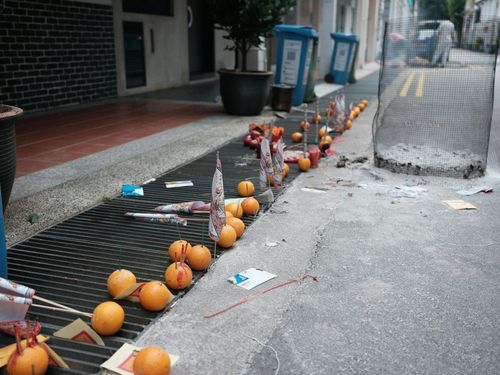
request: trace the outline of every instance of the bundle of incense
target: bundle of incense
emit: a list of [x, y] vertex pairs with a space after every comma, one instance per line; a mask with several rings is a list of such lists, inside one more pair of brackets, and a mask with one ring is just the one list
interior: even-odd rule
[[[35, 290], [25, 286], [0, 277], [0, 322], [4, 322], [20, 320], [24, 320], [27, 311], [30, 306], [32, 306], [55, 311], [63, 311], [88, 317], [92, 317], [92, 314], [83, 312], [69, 307], [48, 299], [35, 295]], [[51, 306], [32, 303], [35, 300], [42, 302]]]
[[187, 219], [181, 218], [176, 214], [170, 214], [148, 213], [131, 213], [127, 212], [124, 216], [129, 217], [137, 221], [152, 223], [171, 224], [187, 226]]
[[210, 209], [210, 203], [206, 203], [202, 201], [192, 201], [188, 202], [184, 202], [172, 204], [157, 206], [154, 210], [155, 211], [166, 213], [180, 213], [189, 214], [199, 212], [201, 211], [209, 213]]
[[172, 224], [177, 225], [187, 226], [188, 221], [206, 221], [206, 219], [200, 218], [194, 218], [190, 217], [190, 218], [181, 217], [176, 214], [171, 214], [149, 213], [125, 213], [125, 216], [132, 218], [138, 221], [146, 222], [151, 223]]

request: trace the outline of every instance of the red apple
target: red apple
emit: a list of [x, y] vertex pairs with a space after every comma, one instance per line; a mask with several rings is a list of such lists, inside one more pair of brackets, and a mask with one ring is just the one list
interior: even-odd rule
[[249, 144], [250, 149], [257, 149], [259, 145], [259, 143], [256, 139], [252, 139]]
[[244, 140], [244, 144], [245, 146], [249, 146], [251, 141], [252, 141], [252, 139], [251, 135], [246, 135], [248, 136], [245, 136]]
[[255, 139], [257, 140], [259, 144], [261, 143], [264, 137], [263, 136], [259, 136]]
[[260, 135], [261, 137], [261, 133], [256, 130], [252, 130], [250, 134], [252, 139], [257, 139]]

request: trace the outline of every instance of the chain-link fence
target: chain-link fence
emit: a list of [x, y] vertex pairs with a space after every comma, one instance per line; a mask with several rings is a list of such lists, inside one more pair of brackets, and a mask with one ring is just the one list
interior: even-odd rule
[[[459, 34], [450, 21], [423, 21], [412, 19], [388, 22], [385, 29], [379, 90], [379, 109], [373, 125], [374, 148], [376, 165], [401, 173], [469, 178], [483, 175], [486, 167], [491, 120], [499, 25], [498, 20], [491, 23], [495, 42], [494, 47], [484, 48], [484, 42], [480, 47], [472, 35], [472, 31], [465, 26]], [[461, 41], [456, 37], [461, 33]]]

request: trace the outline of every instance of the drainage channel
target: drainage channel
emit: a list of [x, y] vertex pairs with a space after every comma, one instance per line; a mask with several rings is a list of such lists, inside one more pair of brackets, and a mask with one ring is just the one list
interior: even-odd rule
[[[210, 201], [211, 180], [215, 166], [215, 152], [211, 152], [194, 161], [167, 173], [144, 185], [145, 197], [112, 199], [51, 227], [8, 249], [9, 278], [25, 285], [35, 288], [39, 295], [85, 312], [91, 312], [97, 304], [110, 299], [107, 293], [106, 282], [108, 275], [117, 268], [129, 269], [141, 280], [162, 279], [165, 269], [169, 263], [166, 253], [170, 243], [180, 238], [196, 243], [203, 243], [212, 250], [214, 249], [207, 236], [207, 222], [192, 222], [186, 227], [136, 222], [123, 217], [124, 212], [148, 212], [158, 205], [193, 200]], [[105, 347], [52, 337], [49, 344], [70, 366], [70, 370], [50, 368], [47, 374], [97, 374], [100, 370], [100, 365], [108, 358], [125, 342], [132, 342], [159, 315], [144, 310], [137, 304], [127, 301], [119, 301], [126, 311], [126, 320], [122, 328], [114, 337], [103, 337]], [[258, 177], [259, 163], [254, 152], [244, 147], [240, 138], [220, 148], [220, 153], [224, 176], [226, 198], [237, 198], [236, 186], [242, 179]], [[75, 319], [75, 315], [63, 312], [55, 312], [31, 306], [29, 313], [30, 318], [40, 321], [43, 327], [42, 333], [49, 336]], [[193, 180], [194, 186], [175, 189], [165, 189], [165, 181], [188, 179]], [[0, 334], [0, 347], [12, 343], [13, 338]], [[201, 278], [204, 273], [194, 272], [193, 285]], [[243, 217], [245, 224], [250, 226], [256, 217]], [[292, 169], [288, 180], [294, 179], [298, 173]], [[176, 293], [177, 300], [188, 291]], [[282, 192], [273, 189], [275, 197]], [[81, 318], [88, 323], [89, 318]], [[253, 182], [258, 185], [257, 178]]]
[[[100, 303], [110, 299], [106, 287], [106, 281], [109, 274], [117, 268], [126, 268], [133, 272], [140, 281], [155, 279], [160, 281], [169, 262], [166, 255], [169, 244], [180, 238], [185, 239], [194, 244], [203, 243], [213, 251], [213, 247], [207, 237], [207, 222], [189, 222], [187, 227], [137, 222], [123, 217], [125, 212], [148, 212], [160, 204], [197, 200], [210, 201], [211, 182], [215, 164], [215, 150], [188, 164], [175, 169], [143, 185], [144, 197], [125, 198], [118, 197], [102, 203], [60, 223], [55, 225], [8, 249], [9, 278], [35, 289], [39, 295], [85, 312], [90, 312]], [[96, 374], [100, 372], [100, 365], [124, 343], [134, 341], [143, 330], [161, 314], [144, 311], [139, 305], [128, 301], [119, 301], [126, 313], [126, 320], [121, 330], [113, 337], [103, 337], [106, 347], [52, 337], [49, 345], [69, 364], [70, 370], [50, 368], [47, 374]], [[258, 190], [259, 161], [252, 150], [245, 148], [240, 138], [232, 141], [219, 149], [223, 169], [226, 198], [237, 198], [236, 186], [241, 179], [252, 178]], [[76, 318], [73, 314], [30, 307], [29, 318], [40, 321], [43, 327], [42, 334], [50, 336], [56, 331], [70, 323]], [[286, 120], [276, 122], [285, 128], [286, 143], [291, 144], [290, 135], [297, 130], [301, 115], [296, 111]], [[188, 179], [193, 180], [194, 186], [174, 189], [165, 189], [165, 181]], [[298, 175], [298, 168], [291, 167], [285, 186]], [[12, 343], [13, 338], [0, 334], [0, 347]], [[204, 275], [199, 272], [193, 272], [193, 285]], [[256, 217], [243, 217], [246, 226], [252, 224]], [[176, 299], [181, 298], [188, 290], [176, 293]], [[325, 109], [328, 98], [321, 100], [321, 108]], [[313, 127], [310, 128], [309, 139], [314, 140]], [[285, 189], [279, 190], [272, 189], [276, 197]], [[89, 318], [81, 318], [88, 323]]]

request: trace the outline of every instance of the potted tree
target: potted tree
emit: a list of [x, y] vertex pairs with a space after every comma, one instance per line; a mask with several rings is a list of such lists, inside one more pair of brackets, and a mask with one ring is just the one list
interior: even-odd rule
[[0, 103], [0, 182], [2, 198], [2, 206], [4, 212], [8, 202], [14, 181], [16, 172], [16, 149], [15, 126], [16, 118], [23, 112], [20, 108], [4, 105]]
[[247, 66], [247, 55], [251, 47], [260, 47], [263, 38], [270, 37], [274, 26], [281, 23], [282, 17], [286, 15], [290, 8], [295, 5], [296, 0], [210, 0], [215, 27], [226, 32], [224, 38], [231, 41], [232, 45], [225, 48], [235, 52], [235, 70], [222, 69], [218, 72], [220, 76], [220, 91], [224, 107], [227, 113], [235, 115], [259, 115], [267, 101], [272, 72], [248, 71]]

